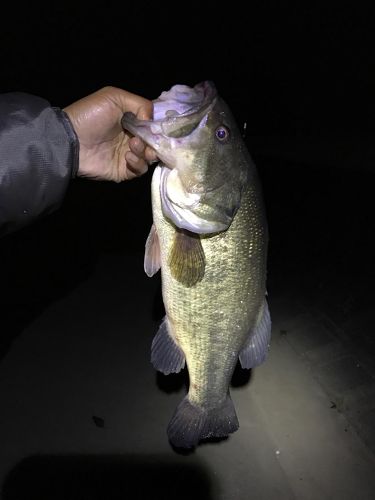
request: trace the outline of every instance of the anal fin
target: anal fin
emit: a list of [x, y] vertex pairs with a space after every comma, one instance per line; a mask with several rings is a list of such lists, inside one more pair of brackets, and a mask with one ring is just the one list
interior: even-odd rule
[[262, 311], [260, 318], [256, 326], [249, 334], [249, 336], [244, 346], [239, 355], [239, 358], [242, 368], [249, 369], [258, 366], [264, 362], [267, 356], [271, 337], [271, 320], [268, 305], [266, 299], [264, 300]]
[[151, 361], [155, 369], [167, 375], [171, 373], [177, 373], [183, 369], [185, 364], [185, 355], [170, 333], [170, 326], [167, 317], [165, 317], [158, 330], [153, 340], [151, 350]]

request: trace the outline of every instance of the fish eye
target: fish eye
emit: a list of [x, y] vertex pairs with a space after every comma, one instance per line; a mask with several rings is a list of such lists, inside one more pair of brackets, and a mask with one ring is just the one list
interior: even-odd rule
[[218, 127], [215, 132], [215, 135], [218, 140], [218, 141], [223, 143], [227, 141], [229, 138], [229, 130], [224, 126], [222, 125]]

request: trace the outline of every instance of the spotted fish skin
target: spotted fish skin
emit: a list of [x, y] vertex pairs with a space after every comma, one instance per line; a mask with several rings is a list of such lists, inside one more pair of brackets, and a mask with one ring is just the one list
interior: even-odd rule
[[271, 323], [266, 298], [266, 277], [268, 230], [260, 183], [255, 166], [246, 148], [229, 108], [213, 90], [208, 82], [197, 90], [203, 89], [201, 105], [196, 95], [183, 85], [167, 93], [169, 107], [178, 91], [185, 92], [183, 99], [194, 101], [193, 106], [186, 111], [179, 101], [175, 106], [181, 114], [164, 114], [156, 107], [159, 122], [155, 124], [151, 135], [146, 124], [129, 119], [126, 124], [151, 146], [155, 146], [162, 161], [153, 174], [152, 189], [153, 227], [146, 244], [145, 270], [151, 277], [160, 267], [162, 275], [162, 291], [166, 314], [152, 345], [151, 358], [155, 368], [167, 374], [180, 371], [186, 363], [190, 381], [188, 393], [174, 413], [167, 430], [170, 441], [175, 447], [192, 448], [205, 438], [226, 436], [238, 429], [239, 424], [229, 392], [230, 380], [239, 358], [243, 368], [252, 368], [262, 363], [267, 355], [271, 332]]
[[[267, 229], [258, 182], [254, 178], [248, 185], [243, 195], [240, 208], [228, 230], [219, 234], [200, 237], [206, 258], [206, 267], [203, 279], [193, 287], [186, 287], [172, 277], [168, 263], [168, 257], [176, 228], [162, 213], [160, 199], [160, 172], [156, 169], [152, 184], [153, 216], [160, 242], [163, 297], [168, 325], [168, 333], [184, 354], [189, 374], [190, 384], [187, 399], [192, 406], [198, 408], [207, 416], [215, 410], [226, 419], [224, 428], [203, 430], [199, 438], [224, 436], [238, 428], [238, 422], [233, 408], [228, 399], [230, 381], [240, 353], [249, 337], [253, 335], [265, 312], [266, 270]], [[189, 447], [197, 445], [197, 437], [181, 436], [183, 425], [175, 415], [169, 427], [169, 437], [176, 446]], [[268, 324], [265, 336], [270, 337]]]

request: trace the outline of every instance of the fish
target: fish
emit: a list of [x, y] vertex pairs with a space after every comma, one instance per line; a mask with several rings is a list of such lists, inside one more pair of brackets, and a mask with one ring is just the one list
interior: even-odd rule
[[186, 366], [189, 374], [189, 386], [187, 394], [176, 408], [167, 428], [167, 434], [172, 447], [190, 449], [211, 438], [225, 438], [239, 429], [239, 422], [230, 393], [230, 382], [238, 360], [244, 369], [254, 368], [266, 360], [270, 346], [271, 334], [271, 319], [267, 301], [266, 276], [267, 270], [268, 227], [260, 177], [229, 107], [219, 94], [214, 82], [205, 80], [192, 87], [181, 84], [174, 85], [153, 101], [153, 120], [138, 120], [133, 113], [125, 113], [122, 119], [122, 126], [155, 150], [159, 160], [153, 172], [151, 187], [153, 222], [145, 247], [144, 270], [150, 278], [161, 269], [162, 293], [165, 311], [165, 316], [152, 342], [151, 361], [155, 369], [165, 374], [178, 373]]

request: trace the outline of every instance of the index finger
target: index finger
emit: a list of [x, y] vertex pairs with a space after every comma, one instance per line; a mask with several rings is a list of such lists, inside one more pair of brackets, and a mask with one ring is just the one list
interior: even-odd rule
[[145, 120], [151, 120], [153, 115], [153, 102], [143, 97], [121, 89], [112, 87], [111, 90], [111, 97], [114, 99], [121, 109], [123, 113], [127, 112], [131, 112], [135, 114], [138, 119]]

